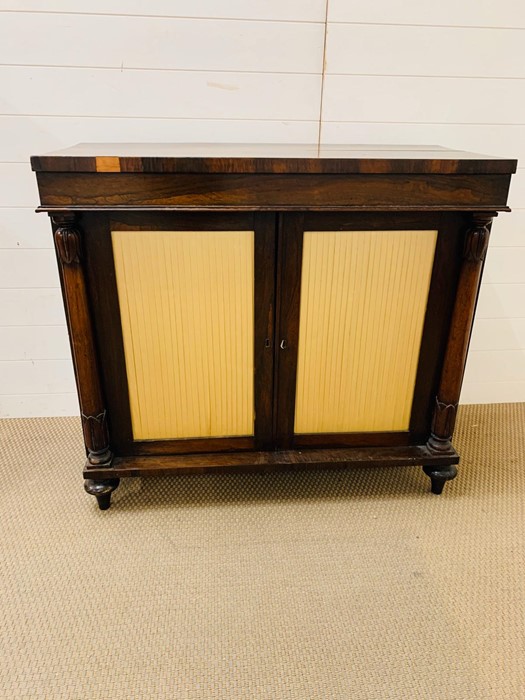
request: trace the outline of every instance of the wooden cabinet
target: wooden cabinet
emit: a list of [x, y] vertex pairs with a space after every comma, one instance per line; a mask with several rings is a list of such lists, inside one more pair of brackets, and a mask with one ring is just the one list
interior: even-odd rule
[[120, 477], [207, 471], [315, 467], [333, 465], [422, 465], [436, 494], [455, 476], [459, 458], [451, 442], [478, 290], [493, 217], [506, 206], [510, 178], [517, 162], [433, 148], [365, 147], [143, 145], [83, 145], [31, 160], [39, 183], [42, 210], [51, 215], [77, 381], [87, 457], [84, 473], [86, 490], [106, 509]]

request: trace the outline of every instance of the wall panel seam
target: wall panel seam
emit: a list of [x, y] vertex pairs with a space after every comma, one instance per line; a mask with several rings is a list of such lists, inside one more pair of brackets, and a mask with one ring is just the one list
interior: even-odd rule
[[[0, 324], [0, 328], [32, 328], [30, 329], [37, 328], [61, 328], [65, 327], [65, 322], [60, 324], [21, 324], [17, 325], [11, 324]], [[57, 359], [65, 359], [63, 358], [54, 358]]]
[[[398, 124], [403, 125], [445, 126], [492, 126], [513, 127], [521, 127], [525, 126], [525, 122], [506, 123], [500, 122], [460, 122], [442, 121], [438, 122], [422, 121], [403, 121], [395, 120], [391, 121], [359, 120], [323, 119], [324, 123], [343, 124], [363, 124], [386, 125]], [[0, 114], [0, 116], [13, 116], [11, 115], [4, 115]]]
[[0, 14], [39, 15], [62, 15], [66, 16], [73, 15], [101, 17], [109, 17], [153, 19], [165, 19], [199, 21], [197, 20], [212, 21], [251, 22], [264, 23], [289, 24], [324, 24], [319, 20], [283, 19], [267, 19], [263, 18], [218, 16], [216, 17], [185, 15], [138, 14], [126, 13], [107, 13], [63, 11], [33, 10], [17, 10], [0, 10]]
[[[18, 114], [14, 113], [0, 113], [0, 117], [53, 118], [78, 119], [116, 119], [121, 120], [125, 119], [146, 120], [162, 120], [185, 121], [195, 122], [208, 121], [212, 122], [219, 121], [225, 121], [229, 122], [233, 121], [240, 122], [252, 121], [259, 122], [296, 123], [296, 122], [317, 124], [317, 120], [311, 119], [299, 119], [295, 118], [291, 119], [273, 119], [262, 117], [250, 117], [233, 119], [226, 117], [218, 117], [206, 118], [200, 117], [194, 118], [190, 117], [158, 116], [127, 115], [125, 116], [100, 114], [101, 115], [90, 115], [76, 114], [72, 115], [62, 114], [44, 114], [38, 113]], [[315, 74], [315, 78], [321, 75]]]
[[73, 391], [74, 392], [42, 392], [20, 393], [15, 394], [9, 393], [5, 394], [0, 392], [0, 397], [17, 397], [40, 396], [72, 396], [77, 397], [77, 393]]
[[[460, 75], [454, 75], [442, 74], [438, 75], [426, 73], [415, 74], [393, 73], [367, 73], [347, 72], [341, 73], [329, 71], [326, 74], [330, 76], [357, 77], [376, 77], [399, 78], [422, 79], [430, 78], [431, 79], [445, 79], [468, 80], [514, 80], [518, 81], [525, 80], [525, 76], [507, 76], [503, 75], [499, 76]], [[0, 64], [1, 66], [10, 64]]]
[[0, 68], [32, 68], [55, 69], [82, 70], [92, 70], [126, 72], [157, 72], [162, 73], [166, 72], [181, 73], [208, 73], [233, 75], [240, 74], [271, 75], [288, 75], [311, 76], [318, 76], [322, 73], [317, 73], [293, 71], [272, 71], [236, 70], [228, 70], [208, 68], [190, 69], [192, 68], [152, 68], [126, 65], [124, 68], [118, 65], [112, 66], [100, 66], [57, 64], [45, 64], [41, 63], [37, 64], [23, 63], [0, 63]]
[[524, 31], [525, 27], [519, 27], [492, 25], [464, 25], [442, 24], [410, 23], [380, 22], [354, 22], [333, 20], [329, 20], [329, 24], [343, 25], [380, 26], [405, 27], [424, 28], [458, 29], [502, 30]]
[[50, 362], [71, 363], [71, 358], [63, 358], [42, 358], [34, 359], [0, 360], [0, 364], [33, 364], [36, 362]]
[[319, 147], [322, 142], [323, 107], [323, 101], [326, 70], [327, 38], [328, 16], [329, 4], [329, 0], [325, 0], [325, 19], [324, 26], [323, 47], [321, 73], [321, 80], [319, 112], [318, 144]]

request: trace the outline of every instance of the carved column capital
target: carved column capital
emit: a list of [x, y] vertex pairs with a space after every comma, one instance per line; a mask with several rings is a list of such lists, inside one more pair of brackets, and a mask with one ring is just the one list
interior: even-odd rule
[[53, 215], [52, 220], [57, 226], [54, 235], [55, 244], [61, 262], [65, 265], [78, 264], [81, 259], [81, 238], [80, 231], [77, 225], [75, 215]]
[[477, 263], [482, 262], [485, 258], [488, 247], [490, 234], [490, 227], [494, 214], [477, 213], [472, 215], [472, 225], [467, 229], [465, 237], [464, 253], [464, 257], [467, 261]]

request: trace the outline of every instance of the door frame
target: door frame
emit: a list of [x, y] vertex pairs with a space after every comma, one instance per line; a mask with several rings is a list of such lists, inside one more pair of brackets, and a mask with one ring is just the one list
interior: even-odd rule
[[[425, 443], [430, 434], [431, 421], [450, 325], [462, 258], [462, 235], [465, 222], [463, 214], [456, 212], [328, 212], [280, 213], [278, 229], [277, 303], [275, 361], [274, 435], [277, 449], [292, 449], [314, 447], [354, 447], [414, 445]], [[409, 427], [408, 431], [295, 434], [294, 430], [300, 307], [303, 238], [305, 231], [398, 230], [430, 230], [438, 230], [434, 260], [419, 355]]]
[[[93, 212], [82, 214], [88, 294], [92, 308], [95, 341], [99, 358], [102, 387], [105, 395], [112, 449], [116, 455], [161, 455], [270, 449], [272, 443], [274, 314], [275, 310], [275, 252], [276, 214], [263, 212], [213, 212], [141, 212]], [[140, 440], [133, 440], [127, 376], [111, 234], [112, 230], [127, 230], [254, 230], [254, 436]]]

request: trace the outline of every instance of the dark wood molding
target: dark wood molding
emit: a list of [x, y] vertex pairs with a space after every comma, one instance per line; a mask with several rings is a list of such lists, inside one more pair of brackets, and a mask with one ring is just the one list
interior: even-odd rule
[[[188, 205], [121, 205], [115, 204], [110, 206], [104, 205], [43, 205], [36, 208], [34, 212], [52, 214], [58, 212], [81, 213], [91, 212], [100, 213], [130, 214], [139, 212], [152, 214], [173, 213], [177, 214], [190, 213], [209, 213], [222, 214], [226, 212], [232, 213], [275, 212], [278, 207], [263, 204], [255, 205], [238, 205], [221, 203], [194, 206]], [[432, 212], [511, 212], [510, 206], [491, 204], [487, 206], [479, 204], [472, 205], [466, 204], [435, 205], [429, 204], [423, 205], [413, 205], [408, 201], [404, 203], [385, 205], [369, 205], [351, 204], [329, 205], [311, 204], [308, 208], [309, 212], [330, 213], [340, 213], [344, 212], [361, 213], [393, 213]], [[279, 212], [305, 212], [305, 205], [283, 205], [278, 206]]]
[[431, 433], [427, 446], [432, 452], [447, 453], [452, 449], [451, 441], [453, 435], [464, 370], [484, 260], [488, 246], [492, 219], [497, 215], [494, 211], [492, 214], [476, 213], [472, 215], [464, 236], [463, 258], [442, 372], [433, 415]]
[[450, 149], [435, 145], [415, 146], [352, 144], [253, 144], [145, 143], [139, 144], [108, 143], [102, 144], [81, 144], [53, 153], [31, 157], [31, 164], [34, 171], [114, 173], [215, 173], [226, 174], [271, 173], [285, 174], [312, 173], [321, 174], [348, 173], [412, 174], [423, 173], [447, 175], [461, 173], [484, 174], [516, 172], [517, 161]]
[[[463, 217], [456, 213], [441, 213], [435, 225], [438, 231], [434, 261], [420, 348], [410, 421], [410, 431], [419, 434], [430, 434], [432, 420], [446, 346], [448, 331], [452, 317], [461, 265], [461, 253], [463, 242]], [[419, 222], [428, 221], [428, 228], [432, 228], [432, 221], [428, 214], [422, 213]]]
[[277, 216], [273, 213], [256, 213], [253, 224], [255, 235], [254, 266], [254, 375], [255, 443], [256, 449], [270, 449], [273, 441], [274, 361], [273, 357], [275, 338], [275, 313], [276, 237]]
[[123, 446], [131, 441], [131, 418], [128, 388], [115, 269], [110, 229], [107, 215], [89, 212], [83, 215], [82, 221], [88, 233], [84, 240], [85, 266], [86, 281], [89, 289], [95, 342], [100, 363], [100, 379], [106, 401], [112, 448], [115, 453], [121, 453]]
[[124, 443], [120, 453], [130, 455], [156, 455], [179, 454], [194, 454], [210, 452], [233, 452], [259, 449], [255, 435], [251, 436], [188, 438], [170, 439], [132, 440], [128, 443]]
[[295, 399], [299, 334], [299, 324], [304, 218], [304, 213], [282, 214], [279, 219], [278, 236], [278, 258], [277, 281], [277, 313], [274, 358], [275, 364], [274, 441], [277, 448], [281, 449], [291, 447], [293, 440], [295, 413]]
[[141, 207], [162, 206], [201, 208], [210, 206], [243, 207], [253, 210], [259, 207], [276, 210], [289, 206], [307, 209], [318, 206], [348, 208], [400, 207], [401, 201], [413, 208], [424, 208], [428, 206], [463, 208], [491, 206], [497, 210], [505, 206], [511, 176], [506, 174], [474, 175], [466, 174], [444, 175], [420, 174], [411, 175], [363, 174], [233, 174], [133, 173], [82, 173], [38, 172], [37, 176], [42, 206], [47, 207], [62, 207], [79, 206], [84, 209], [95, 206], [109, 208], [127, 206]]
[[322, 433], [300, 434], [294, 434], [292, 443], [294, 449], [309, 448], [363, 447], [370, 447], [374, 446], [383, 447], [397, 446], [421, 444], [427, 436], [421, 435], [417, 435], [408, 431], [390, 431], [388, 432]]
[[281, 469], [318, 469], [322, 467], [336, 467], [345, 468], [349, 466], [367, 467], [386, 466], [419, 466], [423, 464], [435, 467], [445, 467], [458, 463], [460, 457], [453, 451], [444, 455], [434, 453], [422, 444], [413, 446], [313, 449], [301, 451], [295, 450], [262, 451], [248, 452], [147, 457], [116, 457], [113, 469], [98, 468], [95, 470], [85, 469], [84, 474], [86, 478], [102, 480], [112, 477], [162, 475], [171, 473], [188, 474], [192, 473], [249, 472], [263, 472]]
[[95, 466], [110, 465], [112, 459], [106, 414], [99, 372], [83, 265], [81, 232], [75, 216], [70, 214], [53, 215], [52, 220], [55, 226], [54, 238], [58, 261], [60, 266], [66, 314], [77, 381], [84, 438], [89, 463]]

